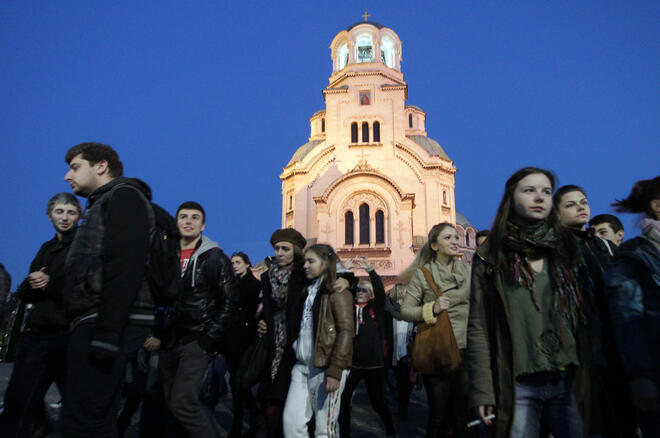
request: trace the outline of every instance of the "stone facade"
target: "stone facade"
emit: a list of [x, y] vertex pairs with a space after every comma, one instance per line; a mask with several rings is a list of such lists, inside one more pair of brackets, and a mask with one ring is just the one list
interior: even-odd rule
[[[297, 150], [282, 172], [282, 226], [295, 228], [309, 239], [332, 245], [343, 260], [365, 254], [388, 283], [395, 281], [396, 276], [413, 261], [416, 251], [424, 242], [431, 227], [440, 222], [457, 223], [454, 194], [454, 176], [456, 168], [441, 146], [427, 135], [425, 128], [426, 113], [420, 108], [406, 104], [408, 86], [401, 71], [402, 49], [400, 40], [394, 31], [374, 22], [360, 22], [337, 34], [330, 45], [333, 70], [323, 94], [326, 108], [316, 112], [310, 119], [311, 134], [308, 142]], [[463, 246], [469, 250], [476, 231], [468, 224], [458, 224]]]

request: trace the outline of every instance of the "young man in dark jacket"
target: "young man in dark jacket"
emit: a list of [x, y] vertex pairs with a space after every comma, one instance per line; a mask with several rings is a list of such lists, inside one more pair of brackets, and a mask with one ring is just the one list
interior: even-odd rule
[[55, 381], [62, 390], [66, 371], [66, 357], [68, 326], [62, 295], [64, 284], [64, 267], [65, 259], [75, 233], [82, 209], [76, 197], [69, 193], [59, 193], [52, 197], [47, 204], [47, 216], [52, 223], [56, 232], [54, 237], [43, 244], [31, 264], [29, 274], [15, 292], [22, 301], [33, 306], [28, 315], [24, 332], [4, 399], [4, 409], [0, 417], [0, 435], [4, 437], [21, 437], [29, 435], [31, 426], [45, 428], [43, 399], [50, 385]]
[[123, 177], [123, 166], [116, 152], [109, 146], [96, 143], [83, 143], [69, 149], [65, 158], [70, 167], [64, 178], [71, 186], [74, 193], [87, 198], [86, 212], [70, 248], [65, 265], [66, 274], [65, 303], [71, 326], [68, 355], [68, 375], [76, 377], [67, 379], [63, 396], [62, 426], [66, 437], [113, 437], [117, 435], [116, 421], [121, 385], [124, 378], [128, 356], [139, 348], [150, 333], [154, 317], [153, 299], [145, 274], [148, 257], [150, 237], [155, 229], [150, 189], [143, 181]]
[[176, 218], [181, 236], [182, 292], [175, 306], [172, 327], [163, 342], [159, 365], [162, 376], [165, 398], [174, 416], [190, 436], [203, 438], [216, 436], [212, 419], [203, 411], [199, 397], [205, 372], [210, 358], [224, 350], [224, 334], [231, 324], [237, 296], [236, 285], [230, 260], [216, 243], [201, 234], [205, 227], [205, 211], [197, 202], [184, 202], [177, 210]]

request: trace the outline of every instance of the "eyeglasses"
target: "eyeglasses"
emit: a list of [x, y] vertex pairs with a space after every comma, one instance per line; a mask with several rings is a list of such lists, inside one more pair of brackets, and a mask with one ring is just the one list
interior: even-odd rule
[[358, 287], [357, 290], [358, 293], [370, 293], [370, 291], [366, 288], [362, 287]]

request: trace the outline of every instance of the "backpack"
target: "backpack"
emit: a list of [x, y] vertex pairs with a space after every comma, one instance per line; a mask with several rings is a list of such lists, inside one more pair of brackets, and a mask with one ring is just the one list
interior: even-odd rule
[[176, 221], [165, 209], [150, 201], [153, 212], [155, 226], [150, 241], [149, 256], [146, 269], [146, 275], [151, 291], [156, 306], [172, 306], [179, 295], [181, 290], [180, 283], [181, 271], [179, 250], [180, 234]]

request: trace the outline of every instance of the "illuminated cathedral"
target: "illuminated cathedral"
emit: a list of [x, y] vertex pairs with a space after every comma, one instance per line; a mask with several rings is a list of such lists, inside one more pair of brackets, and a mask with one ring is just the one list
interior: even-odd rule
[[326, 106], [310, 117], [310, 138], [296, 150], [280, 176], [282, 183], [282, 226], [297, 228], [308, 240], [332, 245], [342, 260], [366, 255], [389, 287], [394, 284], [397, 276], [413, 261], [416, 252], [424, 243], [431, 227], [442, 221], [456, 224], [461, 242], [463, 258], [470, 262], [476, 245], [475, 237], [476, 231], [465, 217], [456, 211], [454, 192], [456, 167], [439, 143], [428, 136], [425, 128], [426, 114], [420, 107], [406, 104], [408, 87], [401, 70], [402, 56], [402, 42], [394, 31], [376, 22], [361, 21], [338, 33], [330, 44], [332, 71], [327, 88], [322, 89]]

